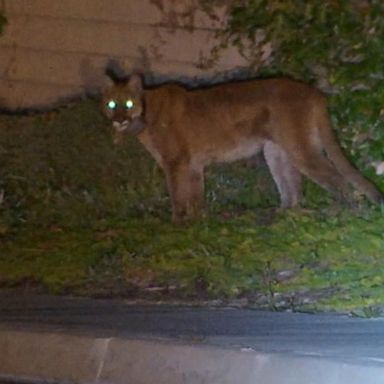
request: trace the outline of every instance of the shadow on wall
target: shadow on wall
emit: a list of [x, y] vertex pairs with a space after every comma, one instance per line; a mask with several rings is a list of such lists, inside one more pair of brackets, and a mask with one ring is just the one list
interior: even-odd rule
[[126, 79], [133, 73], [140, 74], [144, 79], [146, 87], [153, 87], [170, 82], [180, 84], [190, 89], [207, 86], [220, 83], [249, 79], [254, 77], [254, 72], [248, 68], [238, 68], [234, 70], [219, 72], [213, 75], [211, 74], [204, 76], [172, 76], [155, 74], [151, 69], [150, 61], [143, 47], [141, 50], [141, 58], [136, 60], [133, 65], [129, 65], [130, 69], [124, 64], [124, 60], [112, 58], [105, 62], [105, 66], [101, 68], [95, 65], [89, 58], [85, 58], [82, 62], [80, 68], [80, 75], [82, 80], [86, 95], [92, 97], [97, 96], [104, 84], [104, 76], [107, 71], [114, 74], [119, 79]]

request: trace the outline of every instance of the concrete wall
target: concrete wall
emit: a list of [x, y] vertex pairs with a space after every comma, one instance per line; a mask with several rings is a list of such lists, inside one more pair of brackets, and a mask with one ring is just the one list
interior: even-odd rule
[[[107, 61], [114, 59], [128, 72], [138, 69], [152, 75], [159, 75], [174, 79], [182, 77], [207, 76], [217, 72], [231, 70], [245, 63], [234, 49], [227, 50], [216, 67], [210, 70], [204, 70], [197, 68], [200, 58], [207, 55], [215, 42], [215, 32], [220, 26], [220, 21], [213, 21], [197, 8], [197, 0], [0, 0], [0, 11], [4, 12], [9, 21], [0, 40], [0, 107], [13, 108], [23, 108], [35, 106], [45, 106], [64, 98], [82, 93], [86, 89], [94, 89], [100, 87]], [[224, 14], [224, 10], [219, 8], [218, 12]]]

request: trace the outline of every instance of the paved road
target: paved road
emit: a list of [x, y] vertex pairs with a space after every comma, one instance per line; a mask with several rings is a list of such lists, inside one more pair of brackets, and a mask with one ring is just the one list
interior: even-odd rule
[[283, 353], [329, 357], [334, 359], [354, 361], [361, 363], [373, 363], [384, 364], [384, 319], [363, 319], [331, 314], [316, 315], [292, 313], [281, 313], [247, 310], [165, 306], [161, 305], [128, 305], [121, 301], [107, 300], [92, 300], [73, 298], [62, 298], [42, 296], [0, 296], [0, 326], [11, 326], [15, 329], [37, 329], [63, 332], [67, 331], [96, 334], [102, 337], [175, 339], [180, 340], [205, 343], [218, 346], [238, 346], [264, 352]]

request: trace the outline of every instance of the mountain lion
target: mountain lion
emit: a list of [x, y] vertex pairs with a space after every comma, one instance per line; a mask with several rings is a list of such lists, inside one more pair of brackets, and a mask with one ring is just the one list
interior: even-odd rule
[[132, 75], [129, 80], [112, 81], [103, 91], [102, 103], [104, 112], [112, 121], [117, 135], [126, 131], [134, 134], [151, 154], [165, 173], [172, 206], [173, 220], [177, 222], [197, 215], [201, 210], [204, 201], [204, 167], [215, 162], [229, 162], [250, 157], [262, 150], [279, 192], [282, 207], [292, 207], [298, 204], [301, 198], [301, 173], [324, 188], [343, 198], [348, 198], [350, 184], [374, 203], [383, 202], [383, 196], [372, 183], [365, 179], [344, 157], [331, 129], [325, 97], [317, 90], [303, 83], [284, 78], [257, 80], [229, 83], [196, 90], [187, 90], [181, 86], [169, 84], [152, 89], [144, 89], [140, 75]]

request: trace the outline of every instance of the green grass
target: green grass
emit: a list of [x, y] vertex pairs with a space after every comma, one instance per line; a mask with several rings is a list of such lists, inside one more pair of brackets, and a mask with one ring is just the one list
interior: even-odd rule
[[228, 166], [214, 166], [207, 171], [207, 188], [208, 214], [206, 220], [182, 226], [174, 226], [170, 221], [169, 203], [162, 174], [148, 154], [133, 138], [129, 138], [119, 147], [113, 146], [106, 121], [101, 117], [94, 102], [86, 101], [46, 114], [31, 116], [0, 116], [0, 286], [4, 289], [104, 297], [126, 297], [136, 299], [200, 302], [215, 300], [219, 303], [273, 309], [349, 311], [361, 316], [379, 315], [384, 302], [384, 214], [361, 201], [352, 211], [342, 207], [311, 182], [305, 185], [306, 198], [301, 209], [286, 211], [277, 210], [278, 200], [274, 186], [265, 167], [242, 162]]

